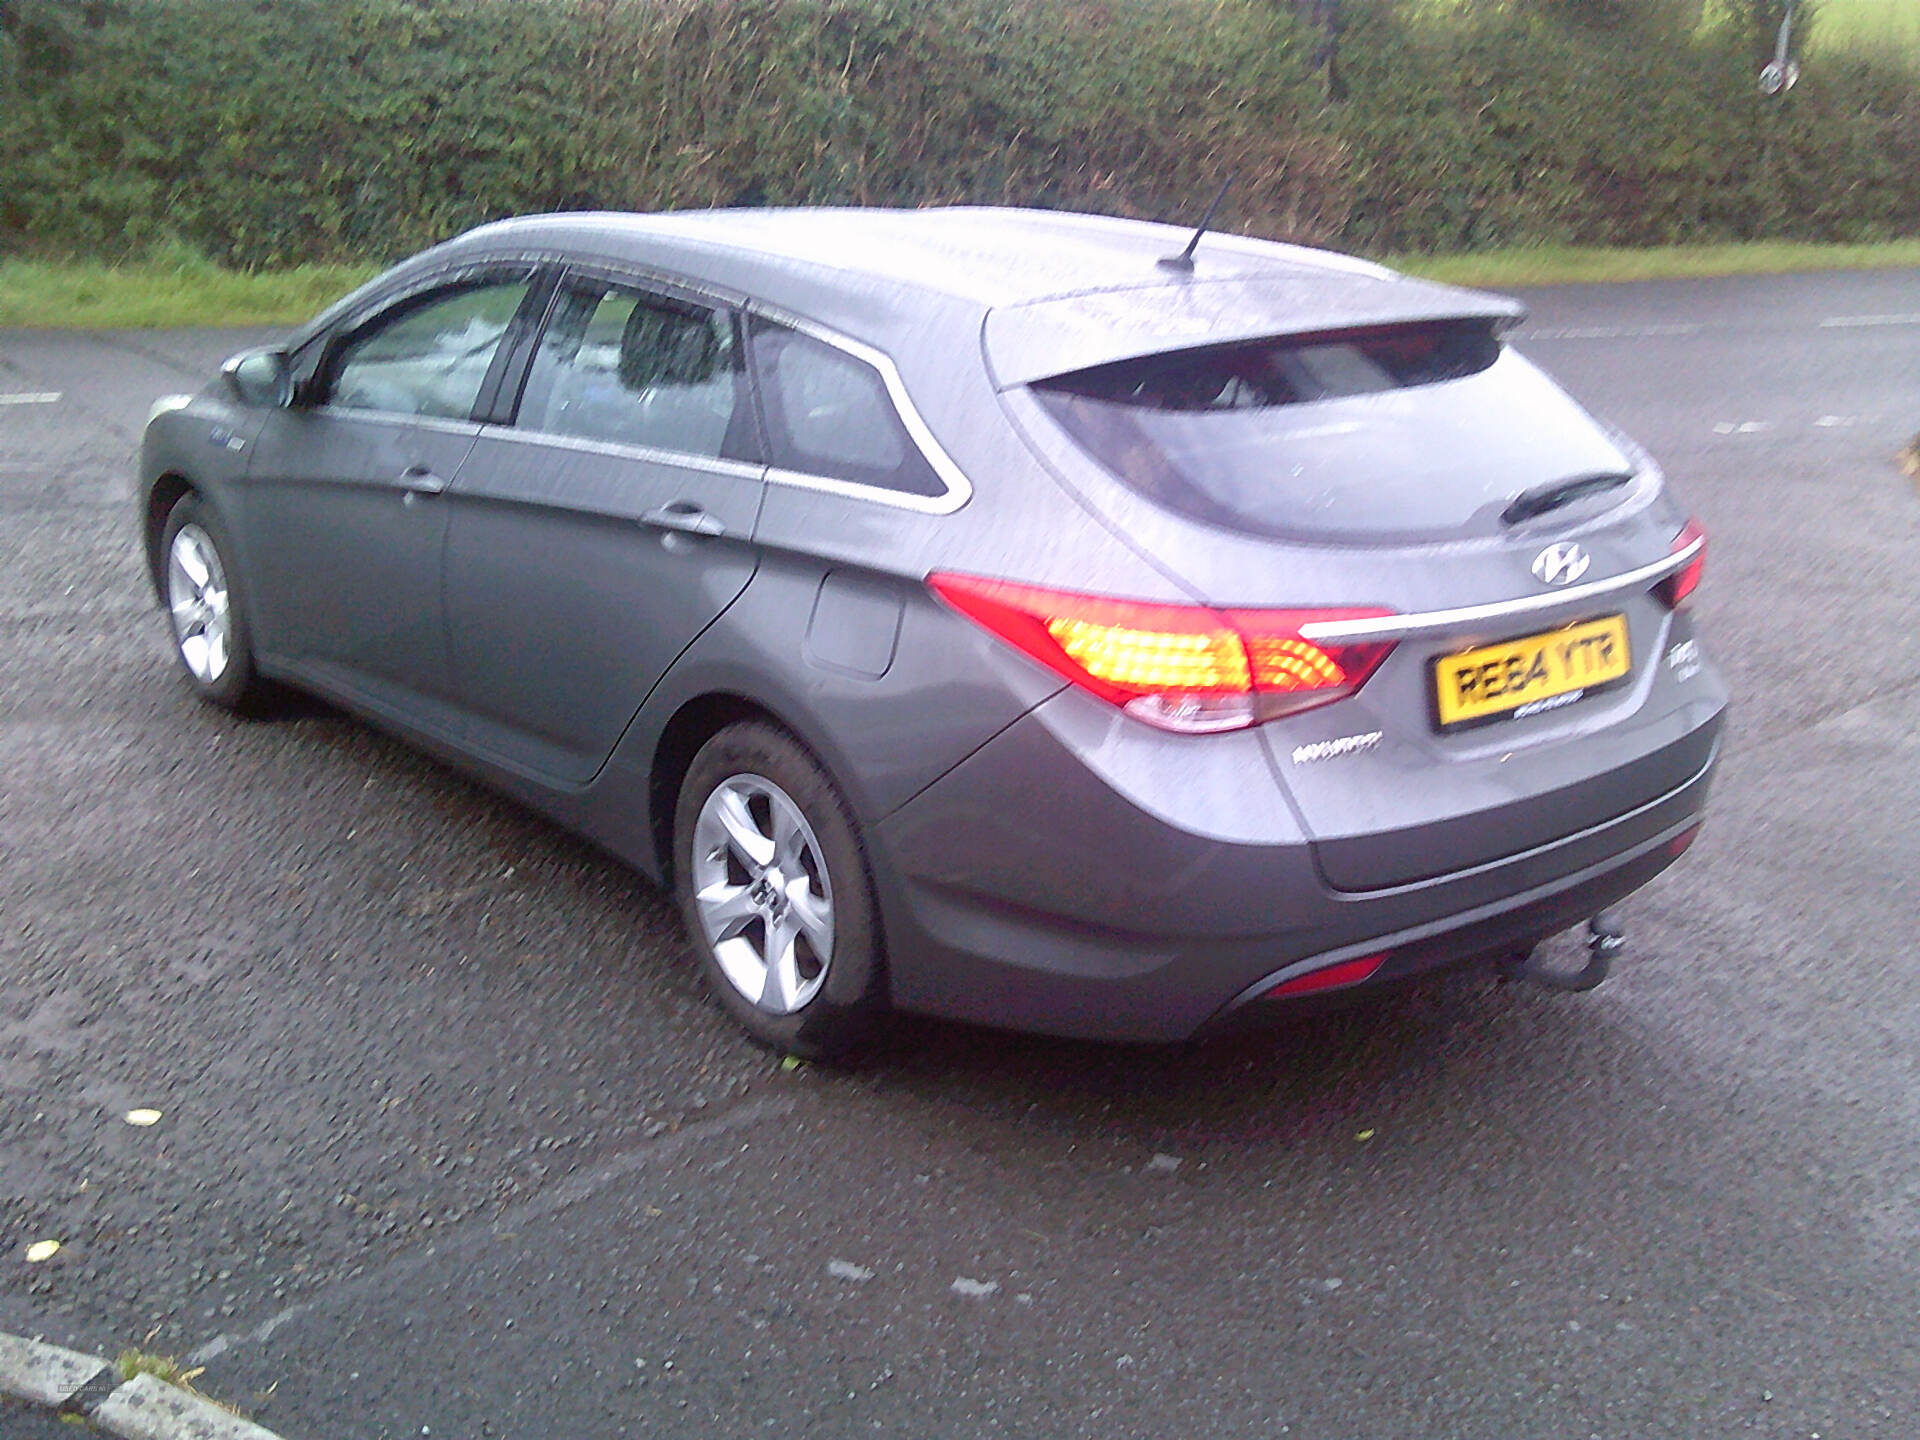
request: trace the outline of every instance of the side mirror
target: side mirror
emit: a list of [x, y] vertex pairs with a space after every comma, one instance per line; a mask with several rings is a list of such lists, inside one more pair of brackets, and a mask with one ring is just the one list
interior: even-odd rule
[[255, 349], [233, 356], [222, 365], [221, 373], [237, 397], [246, 405], [257, 407], [286, 408], [293, 398], [293, 380], [290, 360], [285, 351], [270, 349]]

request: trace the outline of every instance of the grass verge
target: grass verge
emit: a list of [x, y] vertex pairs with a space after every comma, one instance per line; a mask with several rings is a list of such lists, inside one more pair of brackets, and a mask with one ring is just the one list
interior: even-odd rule
[[[0, 262], [0, 326], [84, 329], [292, 325], [306, 319], [377, 272], [374, 266], [331, 265], [262, 272], [226, 271], [205, 262], [109, 265], [12, 260]], [[1920, 238], [1870, 244], [1838, 245], [1774, 242], [1637, 249], [1542, 247], [1456, 255], [1387, 257], [1387, 263], [1408, 273], [1458, 284], [1499, 288], [1562, 283], [1630, 281], [1812, 271], [1920, 267]]]
[[185, 1368], [174, 1358], [128, 1348], [119, 1355], [115, 1367], [122, 1382], [128, 1382], [143, 1374], [180, 1389], [240, 1419], [248, 1418], [237, 1407], [202, 1392], [192, 1383], [204, 1372], [204, 1367]]
[[202, 1369], [186, 1369], [171, 1357], [157, 1355], [135, 1349], [123, 1350], [118, 1358], [116, 1368], [122, 1382], [130, 1381], [142, 1374], [150, 1375], [159, 1380], [182, 1389], [193, 1390], [192, 1381], [202, 1373]]
[[271, 325], [298, 323], [378, 272], [375, 266], [306, 266], [283, 271], [237, 272], [202, 263], [185, 265], [154, 263], [114, 265], [11, 260], [0, 262], [0, 327], [41, 327], [77, 329]]
[[1572, 283], [1617, 282], [1819, 271], [1920, 267], [1920, 238], [1865, 244], [1820, 244], [1774, 241], [1635, 249], [1594, 247], [1542, 247], [1452, 255], [1387, 257], [1385, 262], [1410, 274], [1461, 285], [1499, 287]]

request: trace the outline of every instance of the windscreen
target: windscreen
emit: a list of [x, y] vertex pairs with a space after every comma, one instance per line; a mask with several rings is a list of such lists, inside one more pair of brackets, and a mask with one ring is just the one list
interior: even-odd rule
[[1281, 537], [1432, 538], [1494, 532], [1499, 510], [1519, 491], [1572, 474], [1628, 471], [1633, 467], [1585, 413], [1523, 358], [1504, 347], [1486, 321], [1456, 321], [1267, 340], [1128, 360], [1041, 381], [1031, 387], [1043, 406], [1076, 442], [1128, 486], [1169, 508], [1226, 528]]

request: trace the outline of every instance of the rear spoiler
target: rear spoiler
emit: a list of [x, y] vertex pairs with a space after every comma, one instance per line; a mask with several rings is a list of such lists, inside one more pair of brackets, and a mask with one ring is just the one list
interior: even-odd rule
[[1524, 320], [1526, 309], [1516, 300], [1392, 275], [1317, 271], [1293, 276], [1260, 279], [1184, 280], [1028, 302], [989, 310], [983, 329], [983, 349], [997, 389], [1003, 390], [1100, 365], [1161, 353], [1251, 340], [1448, 320], [1482, 320], [1503, 331]]

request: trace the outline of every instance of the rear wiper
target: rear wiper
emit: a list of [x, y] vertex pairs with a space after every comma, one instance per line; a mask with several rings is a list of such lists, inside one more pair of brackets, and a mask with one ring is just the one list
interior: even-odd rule
[[1598, 472], [1551, 482], [1525, 490], [1515, 497], [1500, 514], [1505, 525], [1513, 525], [1561, 507], [1581, 497], [1630, 483], [1634, 477], [1630, 472]]

